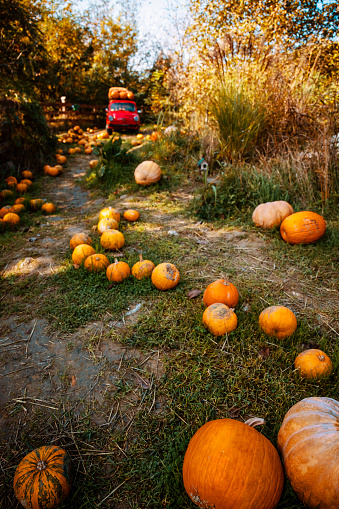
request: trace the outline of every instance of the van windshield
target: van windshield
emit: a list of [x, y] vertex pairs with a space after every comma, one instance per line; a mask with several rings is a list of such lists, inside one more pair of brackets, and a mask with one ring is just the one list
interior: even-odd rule
[[110, 106], [110, 110], [113, 111], [127, 111], [132, 112], [136, 111], [136, 107], [135, 105], [131, 103], [126, 103], [121, 102], [117, 103], [112, 103]]

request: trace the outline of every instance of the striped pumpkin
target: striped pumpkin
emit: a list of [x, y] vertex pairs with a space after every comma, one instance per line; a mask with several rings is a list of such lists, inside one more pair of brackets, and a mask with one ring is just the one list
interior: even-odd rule
[[15, 494], [21, 505], [27, 509], [55, 509], [65, 500], [69, 493], [71, 488], [71, 475], [70, 458], [64, 450], [55, 446], [42, 446], [26, 455], [19, 464], [15, 473], [13, 485]]

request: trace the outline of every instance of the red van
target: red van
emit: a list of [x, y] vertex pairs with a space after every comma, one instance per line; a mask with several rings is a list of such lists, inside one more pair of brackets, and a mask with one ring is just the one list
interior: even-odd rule
[[125, 99], [114, 99], [109, 102], [109, 106], [106, 110], [106, 130], [109, 135], [111, 135], [113, 131], [128, 130], [139, 131], [140, 127], [140, 118], [138, 110], [135, 102], [131, 100]]

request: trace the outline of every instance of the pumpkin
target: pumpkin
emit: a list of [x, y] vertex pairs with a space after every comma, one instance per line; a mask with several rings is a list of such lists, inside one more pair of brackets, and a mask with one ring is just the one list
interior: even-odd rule
[[237, 325], [237, 317], [233, 310], [226, 305], [221, 303], [214, 303], [206, 308], [203, 314], [203, 323], [208, 330], [215, 336], [220, 336], [232, 331], [236, 329]]
[[69, 148], [68, 150], [68, 154], [70, 155], [74, 155], [76, 152], [75, 148]]
[[105, 271], [110, 264], [109, 260], [108, 259], [105, 255], [101, 254], [92, 254], [85, 259], [84, 266], [89, 272], [96, 272]]
[[168, 290], [173, 288], [177, 286], [180, 280], [180, 275], [179, 271], [174, 264], [165, 262], [158, 265], [153, 269], [151, 277], [152, 282], [156, 288], [162, 291]]
[[7, 183], [7, 186], [11, 189], [15, 189], [17, 185], [17, 182], [13, 180], [9, 180]]
[[9, 213], [13, 213], [14, 211], [13, 207], [10, 205], [9, 205], [2, 207], [0, 210], [0, 218], [4, 218], [5, 215]]
[[291, 244], [305, 244], [314, 242], [320, 239], [324, 234], [326, 230], [326, 223], [323, 217], [316, 213], [308, 211], [302, 211], [291, 215], [284, 219], [280, 227], [280, 232], [283, 240]]
[[16, 203], [18, 204], [14, 204], [12, 207], [14, 213], [19, 214], [25, 210], [25, 208], [24, 204], [20, 203]]
[[5, 189], [0, 192], [0, 196], [4, 199], [11, 198], [13, 196], [13, 192], [11, 190]]
[[47, 174], [49, 169], [52, 167], [49, 165], [45, 165], [43, 168], [45, 174]]
[[307, 349], [299, 354], [296, 358], [294, 363], [295, 369], [299, 370], [300, 376], [311, 379], [318, 379], [323, 378], [330, 375], [332, 371], [333, 367], [331, 360], [326, 353], [318, 349]]
[[7, 213], [3, 218], [3, 221], [8, 224], [11, 225], [12, 228], [20, 224], [20, 219], [19, 215], [13, 212], [9, 212], [11, 213]]
[[27, 185], [28, 189], [32, 184], [32, 181], [28, 179], [24, 179], [22, 180], [21, 180], [19, 184], [23, 184]]
[[112, 207], [107, 207], [103, 209], [102, 209], [99, 214], [99, 221], [102, 219], [107, 217], [115, 219], [118, 223], [120, 220], [120, 214], [117, 209], [116, 209]]
[[56, 158], [58, 163], [62, 165], [66, 163], [67, 160], [65, 156], [63, 155], [56, 154]]
[[281, 452], [286, 474], [291, 483], [293, 489], [301, 501], [308, 507], [312, 509], [337, 509], [339, 505], [339, 486], [338, 463], [339, 439], [339, 402], [331, 398], [325, 397], [308, 397], [298, 402], [287, 411], [278, 434], [278, 447]]
[[252, 219], [256, 226], [259, 226], [265, 228], [273, 228], [281, 225], [282, 221], [289, 215], [293, 214], [293, 209], [291, 205], [285, 201], [274, 201], [261, 204], [256, 207], [252, 215]]
[[144, 137], [145, 136], [141, 133], [140, 133], [138, 134], [137, 134], [136, 138], [142, 140]]
[[45, 201], [46, 200], [40, 199], [33, 199], [31, 200], [30, 201], [30, 205], [31, 209], [35, 211], [40, 210]]
[[98, 160], [91, 160], [89, 163], [91, 169], [94, 169], [97, 164], [98, 164]]
[[237, 289], [229, 280], [225, 278], [223, 279], [219, 279], [208, 285], [204, 292], [203, 297], [203, 301], [205, 306], [209, 306], [214, 303], [222, 303], [226, 305], [231, 308], [235, 308], [238, 302], [239, 298], [239, 294]]
[[114, 282], [120, 283], [121, 282], [125, 279], [130, 276], [131, 272], [129, 265], [125, 262], [121, 261], [120, 262], [116, 259], [115, 258], [115, 262], [107, 267], [106, 274], [109, 281]]
[[79, 233], [74, 234], [70, 240], [70, 246], [71, 250], [74, 250], [77, 245], [84, 244], [92, 245], [92, 240], [87, 233], [81, 232]]
[[28, 191], [28, 187], [27, 185], [23, 183], [18, 183], [16, 187], [16, 191], [20, 194], [24, 194]]
[[17, 184], [17, 180], [16, 177], [12, 176], [8, 176], [8, 178], [7, 176], [5, 180], [8, 186], [9, 183], [15, 182], [13, 183]]
[[153, 131], [150, 136], [151, 141], [155, 142], [156, 141], [158, 140], [159, 136], [158, 132], [154, 131]]
[[26, 455], [19, 464], [15, 472], [13, 484], [15, 496], [24, 508], [29, 509], [54, 509], [60, 506], [69, 494], [71, 487], [71, 471], [70, 458], [64, 450], [56, 446], [42, 446]]
[[131, 222], [136, 221], [139, 219], [140, 215], [138, 211], [131, 209], [129, 209], [124, 212], [123, 216], [126, 220], [131, 221]]
[[259, 317], [259, 324], [263, 331], [270, 336], [278, 337], [278, 339], [283, 339], [292, 335], [295, 331], [297, 327], [297, 322], [296, 318], [294, 314], [289, 308], [282, 306], [272, 306], [267, 308], [262, 311]]
[[136, 183], [140, 185], [149, 185], [155, 183], [159, 181], [161, 177], [161, 170], [157, 163], [150, 161], [144, 161], [140, 164], [139, 164], [135, 170], [134, 175]]
[[60, 172], [59, 171], [56, 167], [49, 167], [49, 168], [46, 173], [50, 176], [51, 176], [55, 177], [59, 175]]
[[41, 208], [42, 212], [45, 214], [53, 214], [56, 210], [56, 208], [54, 204], [50, 202], [46, 203], [44, 203]]
[[63, 172], [63, 168], [62, 165], [55, 165], [54, 168], [60, 171], [58, 172], [61, 173]]
[[118, 250], [124, 246], [125, 240], [124, 236], [120, 231], [113, 229], [108, 229], [102, 234], [100, 240], [101, 244], [104, 249], [113, 250]]
[[77, 245], [73, 251], [72, 255], [72, 259], [75, 264], [80, 265], [84, 262], [87, 257], [96, 253], [95, 249], [90, 245], [85, 243], [86, 244], [81, 244]]
[[127, 98], [130, 100], [134, 100], [134, 93], [130, 91], [127, 91]]
[[251, 419], [245, 423], [232, 419], [218, 419], [207, 422], [195, 432], [189, 443], [184, 457], [183, 468], [183, 479], [185, 490], [195, 505], [203, 509], [273, 509], [277, 506], [283, 490], [284, 478], [283, 468], [277, 451], [271, 442], [254, 428], [259, 420]]
[[152, 261], [148, 260], [143, 260], [143, 258], [141, 254], [140, 255], [140, 261], [135, 263], [132, 268], [132, 274], [136, 279], [141, 280], [141, 279], [150, 277], [155, 267], [155, 265]]
[[24, 179], [28, 179], [32, 180], [33, 178], [33, 173], [31, 171], [27, 170], [23, 170], [21, 174]]
[[88, 155], [92, 154], [92, 149], [91, 147], [87, 147], [86, 149], [85, 147], [84, 153]]
[[23, 204], [27, 203], [27, 199], [24, 197], [20, 197], [16, 199], [14, 203], [15, 204]]
[[116, 230], [119, 228], [119, 224], [116, 220], [112, 218], [107, 217], [100, 220], [97, 226], [97, 229], [100, 234], [104, 233], [105, 230], [112, 229]]

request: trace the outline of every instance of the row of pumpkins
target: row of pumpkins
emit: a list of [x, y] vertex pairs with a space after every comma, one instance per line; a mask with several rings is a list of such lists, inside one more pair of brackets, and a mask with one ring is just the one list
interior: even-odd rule
[[[273, 509], [278, 505], [284, 485], [284, 470], [277, 451], [267, 438], [255, 430], [255, 426], [265, 423], [262, 419], [253, 418], [244, 423], [233, 419], [218, 419], [207, 422], [193, 435], [186, 451], [183, 464], [183, 479], [185, 490], [193, 502], [202, 509]], [[339, 437], [339, 401], [325, 397], [309, 397], [298, 402], [286, 414], [278, 434], [278, 448], [281, 453], [286, 474], [300, 500], [311, 509], [339, 509], [339, 486], [338, 463]], [[71, 490], [72, 476], [70, 458], [62, 448], [51, 446], [43, 446], [29, 453], [18, 465], [14, 478], [14, 489], [16, 496], [23, 506], [30, 509], [54, 509], [65, 500]], [[235, 329], [237, 325], [237, 319], [233, 310], [238, 302], [239, 295], [235, 286], [225, 278], [209, 284], [202, 295], [206, 308], [203, 315], [203, 322], [213, 334], [218, 336]], [[90, 271], [105, 270], [109, 281], [120, 282], [130, 275], [131, 270], [127, 263], [116, 261], [112, 265], [104, 255], [90, 252], [92, 241], [87, 234], [81, 233], [72, 237], [70, 244], [73, 262], [77, 265], [81, 262]], [[292, 217], [297, 215], [289, 209], [290, 213], [273, 224], [259, 224], [265, 227], [281, 226], [290, 216], [285, 240], [290, 243], [311, 242], [321, 237], [325, 231], [323, 219], [311, 217], [310, 212], [298, 213], [297, 220]], [[260, 313], [259, 323], [264, 332], [280, 339], [290, 336], [296, 330], [297, 322], [294, 313], [284, 306], [271, 306]], [[152, 261], [141, 259], [132, 268], [132, 275], [138, 279], [150, 277], [157, 288], [164, 290], [173, 288], [180, 282], [179, 270], [172, 263], [163, 263], [155, 267]], [[313, 349], [302, 352], [295, 360], [295, 366], [306, 378], [319, 378], [330, 375], [332, 364], [328, 356], [320, 350]], [[124, 236], [117, 229], [120, 218], [119, 212], [110, 207], [101, 211], [97, 228], [101, 236], [101, 244], [105, 249], [116, 250], [124, 246]], [[160, 179], [161, 174], [152, 161], [144, 161], [140, 175], [134, 175], [143, 186]], [[140, 214], [136, 211], [129, 210], [124, 212], [124, 219], [131, 221], [138, 220]], [[253, 221], [258, 221], [253, 213]]]

